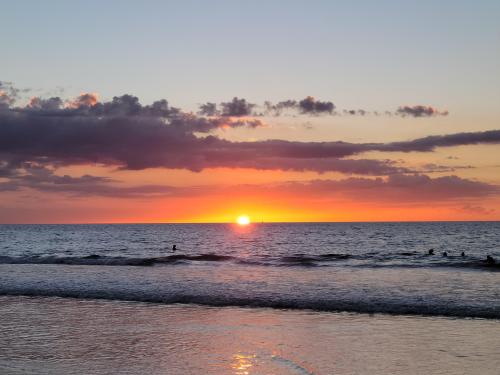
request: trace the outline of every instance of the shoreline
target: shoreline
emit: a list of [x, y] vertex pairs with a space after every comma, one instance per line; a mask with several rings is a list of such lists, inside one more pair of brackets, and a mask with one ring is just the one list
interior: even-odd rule
[[367, 311], [347, 310], [326, 310], [307, 308], [281, 307], [250, 305], [234, 305], [228, 304], [226, 305], [208, 304], [189, 302], [169, 302], [125, 299], [117, 299], [93, 297], [69, 296], [65, 296], [46, 294], [48, 295], [12, 294], [0, 294], [0, 301], [4, 298], [17, 298], [29, 300], [31, 299], [36, 301], [37, 299], [57, 302], [59, 300], [92, 301], [96, 302], [111, 303], [137, 304], [146, 306], [155, 305], [167, 307], [179, 307], [209, 309], [220, 309], [265, 310], [281, 312], [314, 313], [325, 314], [356, 315], [372, 317], [389, 317], [402, 318], [406, 317], [419, 319], [418, 318], [462, 320], [471, 320], [494, 321], [500, 322], [500, 317], [462, 316], [452, 315], [405, 313], [375, 311], [371, 312]]
[[189, 305], [166, 305], [135, 302], [28, 297], [2, 297], [0, 306], [2, 337], [0, 337], [0, 371], [7, 375], [89, 373], [100, 375], [117, 373], [136, 374], [234, 374], [254, 374], [271, 373], [280, 375], [291, 374], [409, 374], [432, 373], [448, 374], [467, 373], [496, 374], [500, 361], [497, 348], [500, 343], [500, 322], [482, 319], [457, 319], [440, 317], [398, 316], [378, 314], [334, 313], [257, 308], [211, 307]]
[[471, 317], [499, 319], [499, 301], [493, 297], [499, 292], [497, 287], [477, 289], [476, 285], [495, 285], [498, 276], [497, 272], [482, 272], [452, 271], [444, 269], [384, 269], [353, 269], [341, 268], [332, 270], [327, 267], [300, 268], [268, 267], [227, 264], [176, 265], [171, 267], [95, 266], [26, 264], [20, 265], [0, 264], [0, 295], [21, 295], [149, 302], [166, 304], [181, 303], [216, 306], [239, 306], [318, 311], [347, 311], [365, 313], [388, 313], [394, 315], [405, 315]]

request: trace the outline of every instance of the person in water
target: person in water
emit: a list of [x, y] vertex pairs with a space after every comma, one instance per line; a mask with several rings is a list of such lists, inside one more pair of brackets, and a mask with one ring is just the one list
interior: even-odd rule
[[175, 243], [172, 247], [172, 251], [176, 251], [177, 249]]
[[448, 255], [446, 251], [442, 253], [443, 258], [444, 257], [447, 257]]
[[465, 252], [462, 251], [461, 256], [464, 257], [465, 257]]
[[486, 263], [491, 264], [496, 264], [496, 262], [494, 258], [492, 256], [488, 255], [487, 254]]
[[428, 252], [428, 255], [434, 255], [434, 249], [430, 249]]

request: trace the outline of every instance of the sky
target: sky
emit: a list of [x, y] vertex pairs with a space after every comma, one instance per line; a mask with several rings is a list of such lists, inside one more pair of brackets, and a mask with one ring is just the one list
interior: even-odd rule
[[0, 223], [203, 222], [232, 222], [240, 215], [248, 215], [254, 221], [367, 221], [500, 220], [500, 3], [496, 1], [258, 1], [250, 2], [228, 1], [93, 1], [77, 2], [1, 1], [3, 32], [0, 39]]

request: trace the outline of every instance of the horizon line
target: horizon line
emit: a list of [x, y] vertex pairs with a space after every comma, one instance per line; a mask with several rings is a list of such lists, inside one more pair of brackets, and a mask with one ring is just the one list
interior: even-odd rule
[[[373, 221], [255, 221], [250, 223], [250, 225], [257, 224], [255, 225], [268, 224], [332, 224], [381, 223], [476, 223], [474, 222], [481, 223], [488, 222], [495, 223], [500, 222], [500, 219], [495, 219], [491, 220], [395, 220]], [[238, 224], [234, 221], [222, 221], [220, 222], [80, 222], [75, 223], [67, 222], [41, 223], [0, 223], [0, 225], [177, 225], [198, 224], [202, 225], [219, 224]]]

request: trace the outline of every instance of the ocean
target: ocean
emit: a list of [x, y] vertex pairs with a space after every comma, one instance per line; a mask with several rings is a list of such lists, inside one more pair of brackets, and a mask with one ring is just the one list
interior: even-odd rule
[[[0, 330], [0, 374], [126, 373], [211, 374], [289, 374], [466, 373], [497, 374], [500, 363], [500, 222], [431, 222], [427, 223], [258, 223], [242, 226], [229, 224], [37, 225], [0, 225]], [[496, 264], [486, 263], [487, 254], [496, 259]]]

